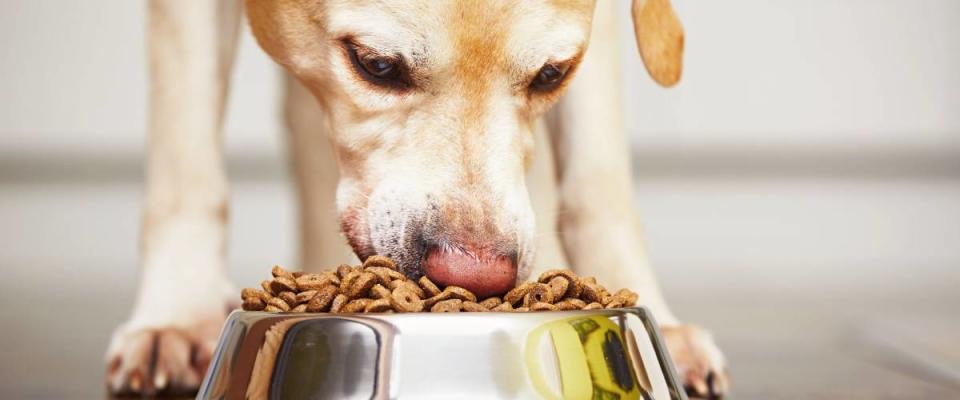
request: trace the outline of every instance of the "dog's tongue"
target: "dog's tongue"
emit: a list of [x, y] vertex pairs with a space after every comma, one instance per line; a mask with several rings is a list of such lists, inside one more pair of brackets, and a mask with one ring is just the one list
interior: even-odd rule
[[474, 293], [479, 299], [504, 294], [514, 286], [517, 276], [517, 269], [511, 258], [502, 255], [485, 257], [477, 256], [460, 251], [441, 250], [440, 248], [431, 248], [428, 252], [423, 264], [424, 273], [435, 283], [442, 287], [452, 285], [462, 287]]

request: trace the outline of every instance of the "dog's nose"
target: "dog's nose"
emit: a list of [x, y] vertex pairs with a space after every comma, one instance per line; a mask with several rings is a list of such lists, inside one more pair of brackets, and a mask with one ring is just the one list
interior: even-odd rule
[[480, 299], [491, 296], [504, 294], [514, 286], [517, 276], [517, 270], [514, 258], [506, 255], [480, 251], [475, 252], [468, 248], [463, 249], [446, 246], [432, 246], [427, 251], [423, 266], [424, 273], [430, 279], [441, 287], [452, 285], [462, 287], [474, 293]]

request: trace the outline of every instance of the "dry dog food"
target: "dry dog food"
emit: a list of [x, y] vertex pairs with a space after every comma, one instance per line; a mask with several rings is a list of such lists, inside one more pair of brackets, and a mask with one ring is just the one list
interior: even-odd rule
[[395, 263], [387, 257], [371, 256], [360, 266], [341, 265], [336, 270], [319, 273], [290, 272], [279, 266], [274, 266], [271, 272], [273, 279], [262, 281], [260, 289], [248, 288], [241, 290], [242, 308], [249, 311], [329, 313], [454, 312], [512, 312], [580, 310], [627, 307], [635, 305], [639, 295], [627, 289], [611, 293], [591, 277], [579, 277], [568, 270], [556, 269], [543, 272], [536, 281], [521, 284], [502, 296], [479, 299], [471, 291], [455, 286], [439, 287], [425, 276], [415, 281], [398, 272]]

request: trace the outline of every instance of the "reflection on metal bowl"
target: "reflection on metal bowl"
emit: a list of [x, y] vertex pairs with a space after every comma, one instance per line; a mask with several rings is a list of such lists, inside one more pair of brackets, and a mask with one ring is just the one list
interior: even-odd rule
[[520, 313], [398, 314], [282, 314], [259, 312], [234, 312], [227, 320], [214, 357], [197, 399], [342, 399], [469, 398], [620, 399], [686, 399], [652, 317], [642, 308], [604, 310]]

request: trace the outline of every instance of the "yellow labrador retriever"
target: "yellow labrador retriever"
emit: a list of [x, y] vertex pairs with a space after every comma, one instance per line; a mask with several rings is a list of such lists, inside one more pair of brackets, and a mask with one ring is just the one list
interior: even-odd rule
[[[565, 260], [580, 274], [592, 275], [609, 286], [633, 288], [658, 318], [689, 392], [712, 397], [728, 390], [723, 358], [706, 331], [680, 323], [667, 307], [643, 255], [639, 222], [633, 209], [629, 155], [619, 99], [619, 39], [615, 16], [627, 5], [616, 1], [538, 0], [436, 1], [246, 0], [246, 14], [260, 46], [289, 73], [286, 113], [301, 212], [302, 262], [309, 271], [344, 261], [341, 233], [359, 259], [375, 254], [391, 256], [410, 277], [425, 274], [438, 283], [459, 285], [482, 295], [500, 294], [548, 263], [533, 263], [537, 247], [546, 248], [540, 259]], [[228, 195], [221, 145], [222, 117], [243, 5], [239, 0], [151, 0], [149, 29], [151, 104], [146, 204], [143, 220], [140, 288], [130, 319], [117, 329], [107, 354], [110, 391], [147, 393], [196, 389], [202, 377], [231, 298], [235, 296], [225, 275], [224, 256]], [[632, 11], [639, 49], [650, 75], [667, 87], [679, 80], [684, 32], [667, 0], [633, 0]], [[533, 168], [532, 186], [556, 191], [553, 213], [547, 197], [528, 189], [526, 177], [534, 164], [534, 149], [551, 148], [554, 168]], [[536, 234], [535, 213], [560, 232], [557, 246]], [[537, 121], [566, 92], [551, 118], [550, 135], [537, 134]]]

